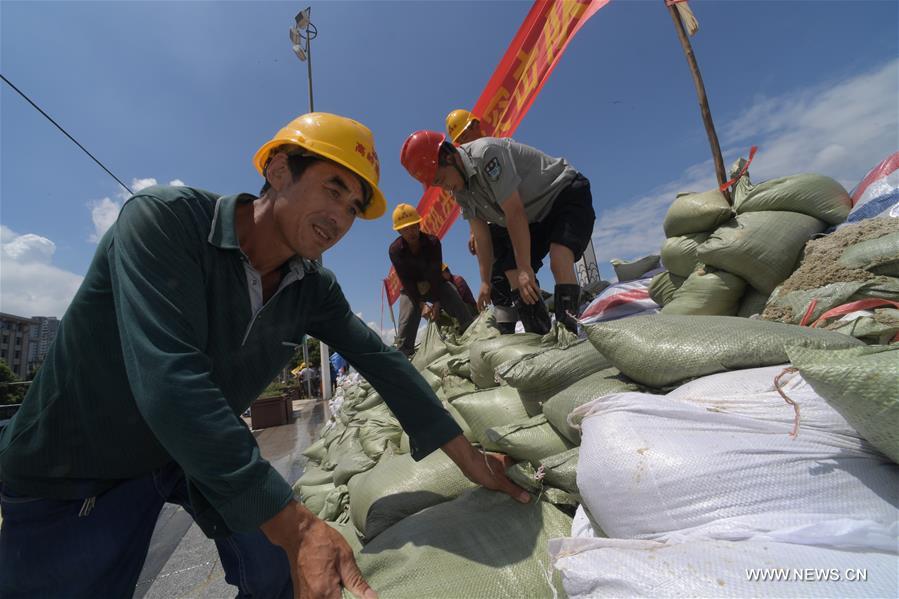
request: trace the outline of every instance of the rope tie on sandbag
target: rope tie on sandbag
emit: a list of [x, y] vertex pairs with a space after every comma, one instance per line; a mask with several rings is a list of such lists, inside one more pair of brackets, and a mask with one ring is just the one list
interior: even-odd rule
[[781, 397], [790, 405], [794, 407], [794, 417], [793, 428], [790, 434], [791, 438], [795, 439], [798, 435], [800, 420], [800, 406], [793, 400], [786, 395], [781, 388], [780, 381], [784, 375], [798, 372], [798, 369], [793, 367], [788, 367], [775, 377], [774, 382], [775, 388]]
[[552, 578], [553, 570], [551, 566], [544, 567], [543, 561], [539, 558], [536, 558], [541, 571], [552, 593], [552, 599], [558, 599], [558, 594], [552, 582]]
[[751, 146], [748, 159], [742, 168], [735, 177], [720, 186], [718, 191], [723, 191], [735, 184], [745, 175], [756, 154], [758, 147], [756, 146]]

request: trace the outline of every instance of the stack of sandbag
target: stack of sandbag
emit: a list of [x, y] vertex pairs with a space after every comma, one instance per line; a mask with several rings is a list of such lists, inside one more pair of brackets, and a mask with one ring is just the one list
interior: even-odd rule
[[732, 209], [721, 192], [714, 190], [699, 194], [682, 194], [675, 200], [666, 216], [664, 226], [667, 239], [661, 251], [662, 261], [668, 271], [655, 276], [650, 286], [651, 297], [662, 306], [664, 314], [730, 315], [749, 316], [760, 313], [770, 293], [794, 271], [805, 242], [829, 226], [844, 222], [849, 212], [851, 201], [845, 189], [832, 178], [814, 174], [802, 174], [770, 180], [757, 185], [750, 183], [746, 161], [741, 159], [732, 168], [732, 176], [737, 176]]
[[571, 518], [544, 501], [521, 504], [505, 495], [478, 488], [467, 491], [455, 500], [441, 503], [406, 518], [384, 531], [356, 554], [357, 563], [368, 583], [383, 597], [411, 598], [434, 597], [496, 598], [501, 597], [557, 598], [563, 595], [558, 573], [554, 574], [549, 560], [548, 543], [551, 538], [567, 535], [571, 526]]
[[[569, 598], [664, 595], [718, 597], [806, 595], [879, 597], [896, 596], [899, 522], [899, 468], [868, 443], [850, 421], [831, 407], [829, 401], [852, 405], [845, 397], [860, 392], [867, 394], [864, 420], [869, 424], [879, 402], [870, 403], [875, 383], [864, 384], [861, 370], [874, 379], [887, 360], [837, 371], [834, 365], [886, 353], [863, 347], [841, 350], [788, 348], [802, 372], [801, 359], [813, 360], [819, 374], [832, 383], [842, 375], [851, 380], [833, 391], [834, 400], [826, 399], [800, 375], [784, 370], [789, 364], [709, 375], [682, 385], [664, 397], [628, 392], [607, 396], [578, 408], [583, 436], [577, 477], [583, 505], [571, 538], [552, 540], [550, 549]], [[754, 580], [748, 572], [774, 568], [838, 570], [830, 582], [865, 569], [865, 576], [809, 591], [795, 585], [807, 578]], [[895, 367], [887, 379], [897, 391], [886, 394], [899, 397]], [[781, 392], [802, 408], [798, 412], [783, 400]], [[586, 538], [592, 534], [607, 534], [610, 538]]]
[[820, 326], [860, 338], [869, 343], [882, 344], [894, 339], [899, 331], [899, 226], [899, 218], [878, 217], [847, 225], [826, 237], [808, 242], [801, 265], [772, 295], [762, 317], [769, 320]]

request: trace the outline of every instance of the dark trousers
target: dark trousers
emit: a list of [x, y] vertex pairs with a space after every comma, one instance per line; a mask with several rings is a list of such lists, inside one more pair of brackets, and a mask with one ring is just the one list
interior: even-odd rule
[[[164, 503], [176, 503], [190, 512], [185, 481], [181, 468], [171, 464], [145, 477], [125, 481], [93, 499], [63, 500], [17, 496], [4, 489], [0, 502], [3, 520], [0, 532], [0, 595], [3, 599], [32, 598], [132, 598], [147, 554], [155, 524]], [[258, 531], [250, 533], [237, 533], [215, 541], [227, 581], [238, 588], [237, 598], [293, 598], [289, 564], [286, 553]]]
[[[414, 352], [414, 346], [417, 332], [421, 318], [421, 311], [418, 303], [412, 299], [405, 293], [401, 293], [399, 300], [399, 313], [398, 334], [395, 344], [398, 349], [407, 356], [411, 356]], [[440, 303], [441, 308], [458, 321], [463, 330], [467, 329], [473, 320], [473, 316], [463, 301], [456, 288], [451, 282], [442, 281], [438, 289], [432, 290], [424, 297], [425, 301]]]

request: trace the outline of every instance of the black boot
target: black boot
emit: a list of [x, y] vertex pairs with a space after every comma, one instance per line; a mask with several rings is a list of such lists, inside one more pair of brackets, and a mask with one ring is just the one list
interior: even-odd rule
[[573, 284], [558, 284], [555, 286], [554, 303], [554, 312], [556, 317], [556, 321], [561, 323], [571, 332], [577, 334], [577, 329], [578, 325], [576, 319], [579, 307], [581, 291], [580, 286]]
[[517, 309], [519, 317], [523, 325], [526, 332], [531, 332], [543, 335], [547, 334], [551, 328], [551, 322], [549, 314], [545, 304], [542, 300], [538, 300], [535, 304], [528, 304], [523, 301], [518, 290], [512, 290], [513, 306]]
[[509, 334], [515, 334], [516, 322], [497, 322], [496, 325], [500, 332], [500, 333], [504, 335]]

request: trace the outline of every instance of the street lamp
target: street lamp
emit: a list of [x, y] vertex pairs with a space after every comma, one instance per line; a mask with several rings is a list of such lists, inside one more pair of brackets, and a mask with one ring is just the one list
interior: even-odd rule
[[308, 7], [295, 15], [295, 26], [290, 28], [289, 33], [293, 51], [300, 61], [306, 63], [307, 67], [309, 94], [309, 111], [314, 113], [311, 55], [311, 40], [317, 36], [317, 29], [311, 22], [311, 7]]
[[[307, 7], [295, 15], [295, 25], [289, 29], [289, 34], [293, 51], [299, 60], [307, 64], [307, 69], [309, 93], [309, 111], [314, 113], [314, 106], [311, 59], [311, 40], [317, 37], [317, 28], [311, 23], [311, 7]], [[331, 396], [331, 387], [330, 366], [328, 346], [323, 341], [320, 345], [321, 355], [321, 369], [322, 397], [326, 402]]]

